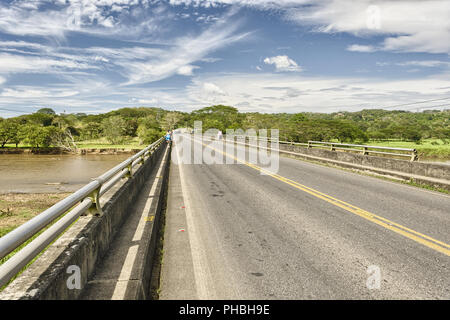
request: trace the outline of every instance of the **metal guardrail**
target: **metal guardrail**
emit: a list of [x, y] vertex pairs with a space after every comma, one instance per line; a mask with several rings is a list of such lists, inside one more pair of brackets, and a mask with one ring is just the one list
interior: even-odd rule
[[[411, 161], [416, 161], [418, 158], [416, 149], [406, 148], [385, 147], [381, 146], [360, 145], [356, 144], [348, 144], [327, 142], [313, 141], [308, 141], [307, 146], [308, 148], [317, 147], [327, 147], [329, 150], [334, 151], [338, 150], [349, 151], [360, 152], [364, 155], [375, 154], [379, 154], [410, 158]], [[405, 153], [399, 153], [394, 151], [407, 152]], [[376, 151], [378, 150], [386, 150], [384, 151]]]
[[100, 205], [100, 197], [113, 187], [118, 181], [125, 177], [129, 178], [133, 176], [133, 168], [139, 164], [143, 164], [154, 151], [157, 148], [163, 143], [164, 137], [160, 139], [95, 179], [91, 182], [69, 196], [65, 198], [17, 228], [0, 238], [0, 259], [3, 258], [58, 218], [61, 218], [0, 266], [0, 288], [5, 284], [53, 241], [81, 215], [87, 212], [94, 215], [102, 215], [102, 209]]
[[[353, 144], [336, 143], [332, 142], [312, 141], [308, 141], [307, 143], [303, 143], [288, 141], [284, 141], [267, 137], [265, 138], [258, 137], [257, 139], [260, 141], [274, 141], [280, 144], [296, 145], [303, 146], [309, 148], [325, 148], [332, 151], [344, 151], [357, 152], [366, 155], [373, 154], [377, 154], [401, 157], [409, 158], [411, 162], [412, 161], [417, 161], [418, 157], [417, 150], [409, 148], [400, 148], [390, 147], [376, 146]], [[236, 135], [232, 137], [236, 137], [248, 139], [250, 136]], [[398, 153], [403, 152], [405, 153]]]

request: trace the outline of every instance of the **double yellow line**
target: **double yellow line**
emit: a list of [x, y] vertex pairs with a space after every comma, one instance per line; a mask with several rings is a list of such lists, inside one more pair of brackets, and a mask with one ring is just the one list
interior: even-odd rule
[[301, 184], [297, 182], [277, 174], [274, 174], [260, 167], [240, 159], [223, 151], [210, 146], [202, 142], [197, 141], [193, 140], [202, 144], [202, 145], [220, 153], [252, 168], [285, 183], [316, 197], [323, 200], [374, 223], [414, 241], [446, 255], [450, 257], [450, 245], [423, 234], [382, 217], [367, 211], [348, 203]]

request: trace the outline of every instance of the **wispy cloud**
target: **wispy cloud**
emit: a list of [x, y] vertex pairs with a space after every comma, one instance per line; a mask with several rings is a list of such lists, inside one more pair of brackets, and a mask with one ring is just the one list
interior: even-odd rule
[[411, 60], [413, 61], [395, 62], [377, 62], [376, 65], [381, 67], [386, 66], [392, 65], [404, 67], [412, 67], [410, 66], [417, 67], [429, 68], [442, 67], [450, 67], [450, 61], [432, 60]]
[[361, 0], [357, 1], [339, 0], [286, 0], [282, 1], [260, 0], [171, 0], [170, 4], [177, 5], [182, 4], [209, 7], [229, 5], [254, 7], [263, 10], [274, 10], [281, 11], [287, 19], [301, 25], [310, 26], [313, 31], [326, 33], [347, 32], [358, 36], [379, 35], [386, 37], [379, 45], [382, 50], [405, 52], [450, 53], [450, 42], [443, 39], [450, 39], [450, 2], [445, 0], [429, 0], [425, 1], [407, 0], [386, 1], [382, 0]]
[[347, 47], [348, 52], [349, 51], [358, 52], [372, 52], [376, 51], [376, 48], [372, 46], [368, 45], [362, 45], [354, 44]]

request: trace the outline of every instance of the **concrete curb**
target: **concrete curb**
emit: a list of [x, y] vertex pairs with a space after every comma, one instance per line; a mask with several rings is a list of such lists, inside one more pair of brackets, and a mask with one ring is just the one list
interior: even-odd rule
[[[279, 147], [283, 147], [288, 150], [278, 149], [274, 149], [274, 151], [287, 155], [288, 157], [319, 162], [356, 170], [375, 173], [387, 177], [393, 177], [450, 191], [450, 180], [446, 179], [450, 176], [450, 166], [442, 164], [437, 164], [416, 162], [394, 159], [364, 155], [355, 154], [318, 149], [310, 149], [293, 145], [279, 145]], [[431, 176], [427, 176], [411, 173], [416, 170], [421, 173], [426, 173]], [[261, 149], [272, 150], [271, 148], [257, 146]], [[399, 168], [404, 171], [392, 170], [389, 168]], [[317, 153], [321, 156], [308, 154], [306, 153]], [[248, 145], [246, 144], [235, 142], [235, 144]], [[443, 179], [435, 177], [445, 177]], [[369, 165], [374, 163], [376, 166]]]
[[316, 161], [341, 167], [345, 168], [354, 169], [361, 171], [375, 173], [383, 176], [394, 177], [413, 182], [428, 185], [433, 187], [438, 188], [444, 189], [450, 191], [450, 181], [442, 179], [438, 179], [395, 171], [383, 169], [346, 162], [329, 159], [321, 157], [313, 156], [279, 149], [278, 152], [279, 152], [293, 158]]

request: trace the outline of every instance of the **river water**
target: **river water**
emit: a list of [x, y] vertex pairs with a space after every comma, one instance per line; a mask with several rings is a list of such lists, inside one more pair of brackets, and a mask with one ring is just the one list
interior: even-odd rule
[[107, 155], [44, 155], [22, 154], [2, 154], [0, 157], [0, 193], [47, 193], [70, 192], [75, 191], [91, 181], [91, 178], [95, 178], [131, 156], [130, 154]]

